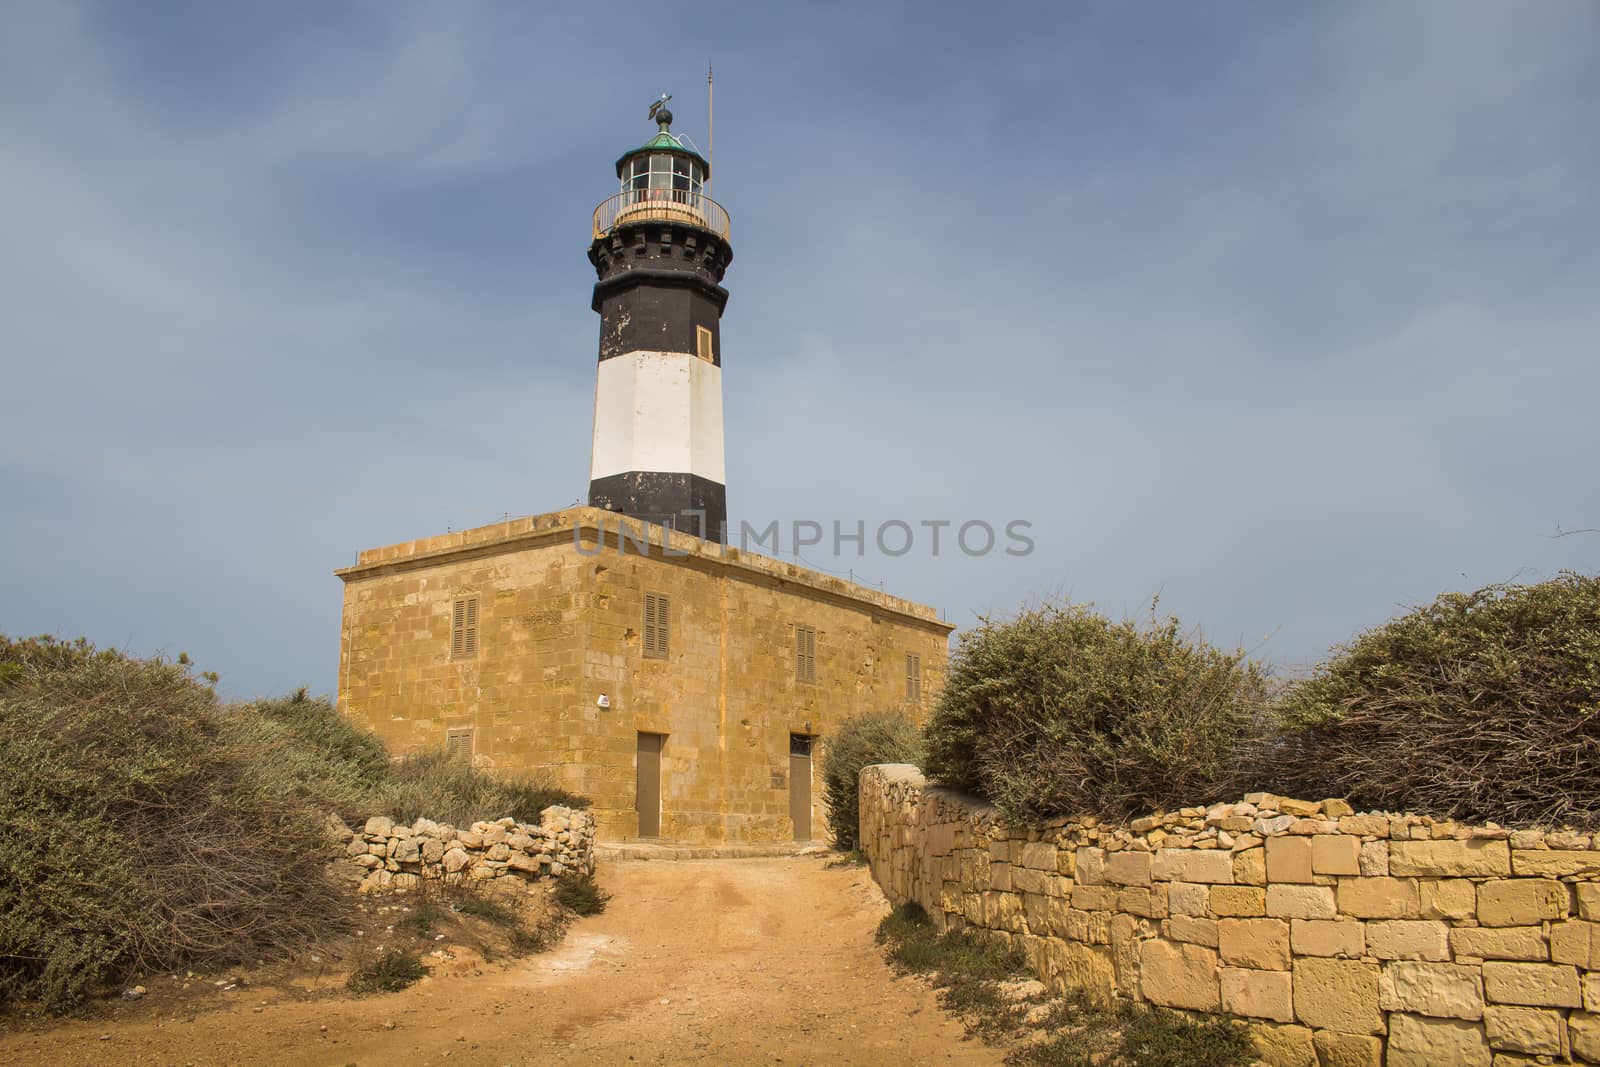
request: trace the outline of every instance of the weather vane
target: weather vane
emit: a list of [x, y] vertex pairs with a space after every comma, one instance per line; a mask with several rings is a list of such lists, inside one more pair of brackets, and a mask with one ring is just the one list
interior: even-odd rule
[[663, 92], [658, 100], [654, 101], [649, 107], [648, 116], [652, 120], [656, 119], [658, 112], [664, 108], [666, 104], [671, 98], [671, 94]]

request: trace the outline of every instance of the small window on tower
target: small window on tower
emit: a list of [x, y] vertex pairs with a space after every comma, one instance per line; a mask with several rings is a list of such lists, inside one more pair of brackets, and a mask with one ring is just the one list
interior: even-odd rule
[[713, 338], [712, 331], [704, 326], [696, 326], [696, 333], [697, 353], [698, 357], [709, 362], [714, 360], [713, 351]]
[[668, 658], [670, 629], [670, 599], [664, 595], [646, 592], [644, 605], [643, 636], [643, 653], [646, 658]]
[[457, 598], [453, 603], [452, 616], [450, 654], [450, 659], [471, 659], [476, 657], [478, 649], [478, 597]]
[[446, 745], [446, 754], [448, 760], [471, 763], [474, 749], [474, 730], [470, 728], [456, 728], [447, 730]]
[[816, 631], [814, 627], [796, 626], [796, 680], [803, 683], [816, 683]]
[[906, 654], [906, 700], [913, 702], [921, 701], [922, 689], [922, 668], [920, 655], [914, 654]]

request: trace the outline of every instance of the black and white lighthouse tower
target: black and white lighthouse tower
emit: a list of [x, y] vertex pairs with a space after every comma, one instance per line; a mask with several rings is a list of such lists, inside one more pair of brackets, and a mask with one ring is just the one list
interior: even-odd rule
[[664, 97], [649, 110], [659, 130], [646, 144], [623, 155], [616, 164], [621, 190], [596, 208], [589, 258], [598, 275], [591, 306], [601, 317], [589, 505], [660, 523], [715, 541], [723, 541], [726, 516], [721, 368], [720, 318], [729, 294], [720, 284], [731, 258], [728, 214], [705, 194], [711, 164], [670, 129], [672, 118]]

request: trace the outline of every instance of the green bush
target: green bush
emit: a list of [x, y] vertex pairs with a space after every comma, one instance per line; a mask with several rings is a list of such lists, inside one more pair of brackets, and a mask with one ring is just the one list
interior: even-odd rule
[[602, 889], [591, 874], [578, 876], [564, 876], [556, 880], [553, 898], [557, 904], [580, 916], [591, 916], [603, 913], [611, 895]]
[[95, 986], [136, 970], [237, 962], [327, 934], [343, 922], [345, 907], [327, 877], [320, 816], [274, 789], [252, 764], [255, 753], [236, 742], [210, 688], [193, 677], [186, 663], [137, 659], [47, 637], [15, 642], [0, 636], [0, 922], [0, 1001], [25, 1000], [56, 1012], [77, 1007]]
[[1600, 578], [1567, 574], [1535, 585], [1494, 585], [1469, 593], [1452, 593], [1359, 636], [1309, 677], [1289, 689], [1277, 705], [1277, 731], [1261, 760], [1272, 788], [1301, 796], [1345, 796], [1362, 808], [1414, 811], [1468, 820], [1531, 824], [1572, 824], [1600, 829]]
[[1009, 817], [1023, 820], [1088, 812], [1117, 817], [1153, 808], [1206, 802], [1236, 792], [1240, 784], [1237, 750], [1253, 729], [1266, 694], [1263, 672], [1240, 652], [1225, 652], [1184, 634], [1176, 618], [1113, 622], [1086, 606], [1046, 604], [999, 623], [988, 619], [961, 637], [944, 690], [927, 728], [927, 771], [934, 779], [987, 796]]
[[401, 991], [427, 975], [427, 971], [420, 958], [413, 953], [398, 951], [389, 951], [380, 953], [353, 971], [347, 981], [347, 987], [353, 992], [360, 994]]
[[407, 756], [391, 767], [388, 776], [374, 788], [372, 812], [410, 823], [420, 816], [462, 827], [479, 820], [492, 820], [508, 816], [522, 822], [538, 822], [544, 808], [554, 805], [581, 808], [589, 806], [588, 799], [537, 779], [500, 779], [465, 762], [448, 756], [441, 750]]
[[388, 754], [379, 739], [339, 714], [327, 698], [309, 698], [303, 688], [287, 698], [251, 702], [223, 709], [222, 723], [231, 741], [252, 754], [251, 771], [273, 792], [323, 813], [334, 812], [350, 823], [360, 823], [377, 810], [380, 793], [391, 778]]
[[824, 739], [822, 771], [824, 798], [828, 811], [828, 822], [835, 848], [845, 852], [857, 847], [859, 833], [859, 807], [858, 778], [863, 767], [880, 763], [921, 763], [923, 748], [920, 730], [908, 719], [895, 711], [860, 714], [844, 722], [833, 736]]

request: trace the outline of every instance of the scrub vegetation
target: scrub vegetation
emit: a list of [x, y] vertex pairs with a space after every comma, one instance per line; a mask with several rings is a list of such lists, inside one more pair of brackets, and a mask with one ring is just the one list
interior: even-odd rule
[[921, 732], [908, 718], [896, 712], [863, 713], [846, 720], [834, 734], [824, 740], [822, 768], [824, 801], [827, 807], [829, 828], [836, 849], [848, 853], [856, 849], [859, 835], [859, 803], [858, 780], [863, 767], [885, 763], [921, 763], [924, 749]]

